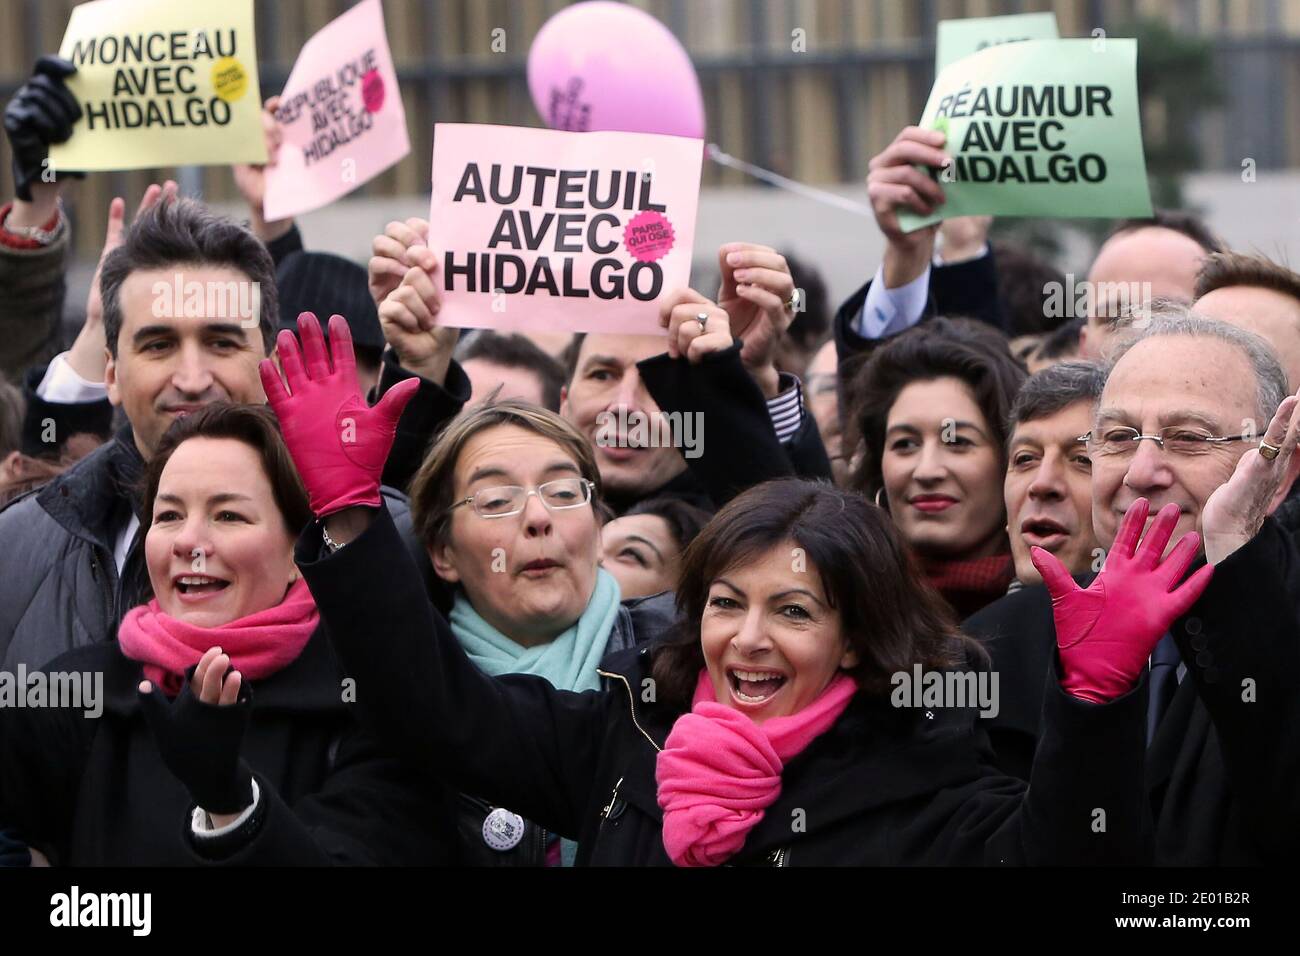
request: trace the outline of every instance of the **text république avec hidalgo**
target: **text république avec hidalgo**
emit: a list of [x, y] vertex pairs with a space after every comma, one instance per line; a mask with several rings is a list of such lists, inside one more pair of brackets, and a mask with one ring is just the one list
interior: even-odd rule
[[[946, 181], [1040, 183], [1102, 182], [1108, 172], [1104, 158], [1093, 152], [1077, 157], [1066, 152], [1065, 125], [1060, 118], [1112, 116], [1110, 88], [1098, 85], [1052, 86], [1013, 85], [962, 90], [942, 98], [935, 118], [970, 118], [951, 169], [944, 177]], [[1001, 154], [996, 159], [980, 152]]]
[[[444, 273], [448, 291], [455, 291], [459, 279], [467, 292], [543, 293], [570, 298], [621, 299], [625, 292], [638, 301], [653, 301], [662, 291], [664, 276], [658, 261], [635, 261], [624, 277], [620, 260], [609, 255], [618, 249], [622, 236], [620, 216], [605, 211], [589, 217], [586, 212], [562, 213], [504, 208], [486, 245], [491, 252], [467, 252], [461, 262], [451, 250], [445, 254]], [[491, 165], [486, 180], [477, 163], [466, 166], [452, 202], [469, 200], [506, 206], [522, 201], [538, 208], [549, 204], [560, 210], [612, 210], [665, 212], [666, 206], [651, 202], [653, 176], [633, 170], [575, 170], [514, 166], [507, 175], [500, 163]], [[577, 254], [589, 250], [603, 257], [593, 263], [588, 276], [575, 275], [575, 259], [565, 255], [557, 269], [547, 254], [535, 258], [530, 269], [522, 257], [497, 250], [506, 249], [537, 251], [546, 243], [553, 252]]]
[[[118, 66], [114, 76], [113, 100], [83, 103], [88, 131], [101, 127], [112, 129], [228, 125], [231, 118], [231, 105], [217, 96], [203, 97], [196, 86], [197, 60], [213, 61], [238, 54], [236, 30], [179, 31], [117, 36], [109, 35], [76, 41], [70, 60], [79, 68], [86, 65]], [[186, 96], [180, 105], [170, 97]]]

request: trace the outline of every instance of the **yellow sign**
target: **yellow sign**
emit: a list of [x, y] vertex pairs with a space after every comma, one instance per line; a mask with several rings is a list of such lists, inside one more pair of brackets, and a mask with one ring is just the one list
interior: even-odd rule
[[260, 115], [261, 108], [254, 30], [253, 0], [94, 0], [73, 9], [59, 54], [78, 68], [66, 84], [84, 111], [68, 142], [50, 148], [50, 163], [56, 170], [106, 170], [264, 162], [267, 158]]

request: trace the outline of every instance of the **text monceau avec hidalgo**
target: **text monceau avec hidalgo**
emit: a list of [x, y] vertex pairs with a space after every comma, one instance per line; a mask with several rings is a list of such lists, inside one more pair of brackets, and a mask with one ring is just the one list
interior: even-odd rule
[[1076, 156], [1067, 151], [1065, 119], [1114, 115], [1111, 108], [1112, 89], [1101, 85], [1048, 86], [1018, 85], [965, 89], [942, 98], [935, 118], [971, 118], [946, 181], [964, 181], [986, 183], [1098, 183], [1106, 180], [1107, 168], [1104, 158], [1094, 152]]
[[[452, 202], [471, 201], [509, 206], [522, 200], [534, 209], [504, 208], [487, 243], [488, 252], [467, 252], [460, 261], [452, 250], [445, 253], [444, 274], [447, 291], [456, 291], [458, 278], [464, 281], [463, 291], [538, 294], [575, 298], [621, 299], [626, 293], [638, 301], [653, 301], [661, 293], [664, 277], [658, 262], [637, 260], [624, 275], [622, 261], [609, 255], [618, 249], [622, 235], [620, 217], [611, 211], [590, 215], [586, 209], [665, 212], [666, 206], [652, 202], [653, 175], [632, 170], [576, 170], [515, 166], [508, 173], [500, 163], [490, 166], [486, 184], [477, 163], [467, 164]], [[589, 251], [599, 255], [586, 275], [575, 275], [574, 255]], [[501, 250], [547, 251], [535, 258], [530, 268], [522, 257]], [[583, 212], [541, 212], [542, 207]]]
[[[230, 104], [217, 96], [200, 96], [195, 80], [197, 60], [213, 61], [238, 55], [238, 43], [235, 29], [187, 32], [180, 31], [117, 36], [111, 35], [76, 41], [70, 60], [79, 68], [86, 65], [118, 66], [114, 75], [113, 100], [83, 103], [89, 131], [100, 125], [110, 129], [228, 125], [232, 116]], [[185, 96], [179, 107], [172, 97]]]

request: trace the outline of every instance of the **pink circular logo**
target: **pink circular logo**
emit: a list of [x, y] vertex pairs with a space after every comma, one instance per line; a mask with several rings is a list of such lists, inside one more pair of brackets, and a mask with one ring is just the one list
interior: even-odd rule
[[362, 91], [364, 106], [369, 113], [377, 113], [382, 107], [385, 96], [384, 82], [378, 70], [371, 70], [362, 77]]
[[643, 262], [653, 262], [666, 256], [673, 248], [675, 241], [675, 233], [672, 225], [666, 217], [654, 210], [647, 210], [634, 217], [625, 227], [623, 240], [625, 248], [636, 259]]

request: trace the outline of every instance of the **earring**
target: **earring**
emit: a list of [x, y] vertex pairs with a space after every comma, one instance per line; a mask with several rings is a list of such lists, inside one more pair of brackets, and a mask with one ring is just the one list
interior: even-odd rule
[[875, 492], [874, 500], [875, 506], [885, 509], [887, 505], [882, 504], [881, 497], [884, 490], [883, 485]]

